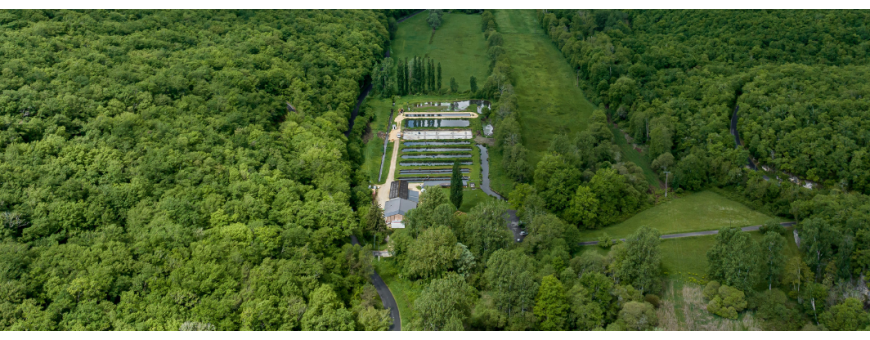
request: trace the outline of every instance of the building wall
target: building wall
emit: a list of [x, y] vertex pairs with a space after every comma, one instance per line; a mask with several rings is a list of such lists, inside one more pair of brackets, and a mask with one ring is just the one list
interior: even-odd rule
[[385, 222], [388, 224], [392, 222], [399, 222], [403, 221], [403, 215], [399, 214], [397, 214], [385, 218]]

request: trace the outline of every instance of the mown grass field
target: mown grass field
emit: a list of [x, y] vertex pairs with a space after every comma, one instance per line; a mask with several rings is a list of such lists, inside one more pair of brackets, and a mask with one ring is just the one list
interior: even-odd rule
[[552, 41], [538, 24], [534, 10], [497, 10], [494, 15], [504, 40], [504, 47], [511, 60], [513, 84], [519, 99], [519, 108], [525, 146], [529, 149], [529, 163], [535, 166], [542, 157], [542, 153], [547, 150], [553, 137], [559, 134], [579, 132], [585, 129], [594, 107], [585, 97], [581, 89], [575, 85], [574, 71]]
[[596, 230], [581, 231], [581, 240], [595, 240], [605, 233], [615, 238], [623, 238], [629, 235], [643, 225], [658, 229], [663, 235], [668, 234], [719, 229], [723, 227], [734, 226], [739, 227], [763, 224], [770, 220], [782, 220], [751, 209], [740, 203], [728, 199], [711, 191], [702, 191], [702, 192], [686, 194], [641, 212], [623, 222]]
[[[495, 198], [486, 194], [482, 190], [478, 189], [475, 190], [465, 189], [463, 191], [463, 200], [460, 208], [458, 209], [461, 211], [467, 213], [476, 205], [488, 200], [495, 200]], [[441, 188], [448, 197], [450, 196], [449, 188]]]
[[442, 64], [442, 89], [448, 89], [451, 77], [455, 77], [461, 91], [466, 91], [470, 89], [469, 78], [474, 75], [482, 85], [488, 75], [488, 63], [484, 36], [481, 29], [482, 23], [481, 16], [477, 14], [451, 13], [445, 13], [442, 18], [442, 26], [433, 31], [426, 21], [428, 15], [424, 12], [400, 23], [392, 44], [391, 56], [398, 58], [428, 57]]

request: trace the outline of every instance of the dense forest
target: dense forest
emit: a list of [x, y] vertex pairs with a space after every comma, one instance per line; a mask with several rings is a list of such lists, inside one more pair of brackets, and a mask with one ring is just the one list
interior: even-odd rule
[[[401, 19], [417, 10], [166, 11], [162, 10], [0, 11], [0, 243], [0, 330], [387, 330], [392, 322], [369, 278], [374, 269], [370, 246], [351, 245], [351, 237], [386, 232], [382, 209], [374, 203], [360, 166], [369, 112], [351, 113], [362, 90], [369, 84], [382, 97], [458, 92], [455, 79], [441, 81], [441, 62], [424, 56], [401, 60], [385, 57]], [[865, 330], [870, 324], [861, 293], [870, 265], [870, 145], [867, 91], [870, 11], [689, 11], [539, 10], [537, 18], [577, 73], [578, 83], [597, 106], [584, 132], [557, 136], [539, 163], [528, 164], [511, 60], [492, 10], [466, 12], [480, 16], [490, 75], [479, 82], [471, 76], [471, 95], [493, 100], [482, 116], [496, 126], [492, 147], [503, 155], [500, 165], [516, 184], [507, 201], [487, 200], [462, 213], [460, 191], [425, 190], [418, 206], [405, 214], [405, 229], [390, 236], [391, 260], [399, 277], [421, 288], [402, 317], [411, 330], [658, 330], [665, 288], [661, 234], [655, 225], [641, 226], [623, 240], [601, 237], [598, 247], [581, 249], [581, 233], [614, 224], [662, 201], [638, 165], [622, 156], [613, 131], [624, 130], [649, 156], [658, 175], [671, 170], [670, 184], [683, 193], [717, 186], [753, 208], [798, 222], [801, 255], [787, 260], [782, 250], [794, 235], [775, 222], [765, 224], [756, 239], [736, 228], [723, 228], [706, 254], [709, 281], [702, 290], [707, 312], [729, 320], [750, 309], [766, 330]], [[813, 190], [745, 168], [748, 157], [774, 170], [824, 184]], [[505, 226], [508, 209], [514, 209], [528, 234], [520, 243]], [[739, 148], [728, 129], [735, 109], [744, 146]], [[440, 10], [430, 10], [426, 22], [434, 30], [443, 24]]]
[[[608, 109], [614, 122], [624, 122], [628, 132], [636, 141], [649, 144], [651, 158], [670, 153], [679, 161], [689, 154], [696, 154], [693, 148], [721, 141], [724, 147], [733, 148], [728, 131], [732, 110], [738, 105], [739, 130], [751, 156], [762, 164], [827, 186], [870, 193], [867, 178], [870, 173], [870, 163], [866, 160], [870, 145], [868, 130], [868, 87], [859, 81], [867, 73], [870, 51], [870, 11], [813, 11], [805, 10], [739, 11], [595, 11], [557, 10], [540, 13], [542, 24], [584, 81], [582, 85], [592, 100]], [[689, 188], [696, 187], [686, 167], [676, 166], [677, 184]]]
[[[540, 10], [539, 21], [576, 71], [579, 85], [599, 108], [586, 132], [554, 138], [549, 153], [534, 169], [533, 185], [519, 184], [510, 196], [512, 205], [525, 214], [542, 208], [583, 229], [604, 226], [644, 205], [648, 190], [601, 186], [600, 177], [628, 184], [635, 182], [631, 162], [619, 162], [621, 152], [611, 145], [612, 133], [604, 124], [615, 124], [648, 152], [653, 169], [664, 179], [664, 170], [671, 170], [672, 185], [680, 190], [698, 190], [709, 187], [724, 187], [738, 199], [760, 210], [797, 220], [803, 261], [785, 263], [774, 255], [784, 242], [785, 231], [773, 224], [761, 228], [766, 237], [758, 242], [727, 228], [717, 236], [717, 245], [707, 253], [711, 281], [704, 292], [710, 312], [731, 319], [744, 309], [754, 309], [766, 329], [797, 330], [807, 321], [825, 330], [863, 329], [870, 322], [855, 292], [860, 291], [869, 268], [870, 212], [867, 153], [870, 149], [867, 76], [870, 30], [867, 11], [698, 11]], [[737, 127], [744, 144], [738, 147], [729, 129], [733, 112], [739, 116]], [[747, 168], [747, 157], [765, 167], [775, 179]], [[791, 182], [789, 175], [819, 183], [812, 190]], [[564, 191], [554, 195], [546, 193], [552, 187]], [[767, 291], [754, 290], [764, 281]]]
[[351, 232], [358, 224], [353, 206], [368, 199], [364, 183], [358, 182], [344, 132], [365, 76], [382, 57], [396, 16], [406, 14], [355, 10], [232, 11], [214, 10], [74, 11], [13, 10], [0, 12], [0, 150], [0, 288], [0, 328], [14, 330], [385, 330], [391, 323], [367, 278], [371, 270], [371, 253], [349, 243]]

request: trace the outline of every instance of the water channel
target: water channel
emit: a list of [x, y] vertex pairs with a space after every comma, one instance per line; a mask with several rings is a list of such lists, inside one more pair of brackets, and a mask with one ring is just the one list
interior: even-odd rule
[[481, 189], [487, 194], [501, 200], [505, 199], [495, 192], [490, 188], [489, 171], [488, 151], [486, 147], [482, 145], [477, 145], [480, 150], [482, 176], [481, 185]]

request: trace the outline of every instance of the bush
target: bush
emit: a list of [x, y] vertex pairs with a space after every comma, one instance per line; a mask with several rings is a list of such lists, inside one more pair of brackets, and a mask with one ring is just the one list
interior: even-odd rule
[[759, 228], [759, 232], [762, 234], [765, 234], [769, 232], [774, 232], [781, 235], [785, 237], [786, 235], [786, 231], [784, 227], [780, 224], [774, 221], [769, 221]]
[[602, 248], [607, 249], [614, 245], [614, 243], [611, 236], [610, 236], [606, 233], [604, 233], [598, 240], [598, 246]]
[[707, 306], [707, 311], [725, 318], [736, 319], [739, 312], [744, 310], [747, 306], [747, 302], [743, 291], [724, 285], [720, 285], [715, 281], [711, 281], [705, 288], [703, 292], [705, 297], [711, 300]]
[[716, 281], [710, 281], [706, 286], [703, 291], [703, 295], [706, 299], [711, 300], [715, 298], [718, 294], [718, 291], [720, 287], [720, 283]]
[[649, 303], [656, 308], [659, 308], [661, 301], [660, 302], [660, 297], [654, 294], [648, 294], [644, 297], [644, 301], [648, 302]]

